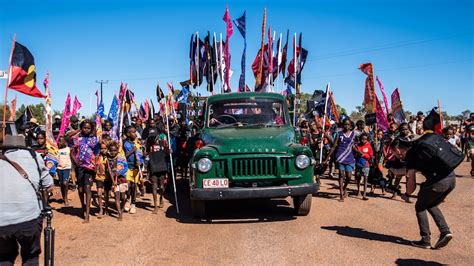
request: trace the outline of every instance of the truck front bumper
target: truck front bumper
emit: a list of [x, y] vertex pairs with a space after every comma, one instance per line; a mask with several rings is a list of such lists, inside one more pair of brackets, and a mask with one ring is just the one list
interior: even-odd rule
[[190, 195], [191, 199], [196, 200], [216, 200], [239, 199], [271, 198], [282, 198], [290, 196], [299, 196], [316, 193], [320, 186], [316, 183], [305, 184], [288, 186], [269, 187], [235, 188], [225, 188], [213, 189], [205, 188], [191, 188]]

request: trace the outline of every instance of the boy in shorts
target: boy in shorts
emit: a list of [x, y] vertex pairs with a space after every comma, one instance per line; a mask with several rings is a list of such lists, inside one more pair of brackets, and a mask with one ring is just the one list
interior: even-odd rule
[[140, 167], [143, 163], [143, 158], [141, 145], [138, 141], [135, 127], [131, 126], [127, 126], [125, 130], [127, 139], [124, 141], [123, 148], [128, 166], [128, 170], [126, 176], [127, 181], [129, 186], [127, 199], [129, 198], [132, 206], [128, 207], [128, 200], [124, 210], [130, 212], [128, 213], [133, 214], [137, 211], [135, 205], [137, 193], [137, 186], [140, 180]]

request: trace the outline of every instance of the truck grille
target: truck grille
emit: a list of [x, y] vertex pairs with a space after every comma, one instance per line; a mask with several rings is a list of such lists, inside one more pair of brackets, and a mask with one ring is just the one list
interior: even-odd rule
[[276, 166], [276, 162], [275, 158], [259, 158], [251, 159], [243, 158], [241, 159], [233, 159], [232, 162], [233, 176], [276, 176], [277, 174]]

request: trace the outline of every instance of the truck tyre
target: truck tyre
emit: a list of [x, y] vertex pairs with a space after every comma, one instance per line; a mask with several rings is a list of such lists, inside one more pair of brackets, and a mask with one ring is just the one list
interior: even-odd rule
[[206, 202], [202, 200], [191, 200], [191, 205], [193, 216], [196, 218], [205, 218], [206, 216]]
[[309, 214], [311, 207], [312, 200], [312, 196], [311, 194], [307, 194], [307, 195], [293, 197], [293, 199], [295, 211], [296, 214], [301, 216], [305, 216]]

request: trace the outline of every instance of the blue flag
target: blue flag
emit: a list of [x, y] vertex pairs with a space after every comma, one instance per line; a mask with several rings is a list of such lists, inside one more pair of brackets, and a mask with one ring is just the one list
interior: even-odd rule
[[97, 112], [100, 118], [106, 117], [105, 116], [105, 111], [103, 101], [101, 100], [97, 110]]
[[119, 107], [118, 100], [116, 96], [114, 96], [109, 112], [107, 119], [108, 120], [113, 123], [114, 130], [118, 125], [119, 114], [118, 116]]
[[176, 99], [178, 103], [187, 103], [188, 97], [190, 92], [188, 88], [186, 87], [182, 87], [182, 89], [180, 93], [178, 95]]
[[246, 11], [244, 11], [243, 15], [240, 17], [234, 20], [233, 21], [235, 25], [241, 34], [244, 39], [244, 48], [241, 61], [241, 67], [242, 71], [239, 80], [239, 92], [243, 92], [246, 91], [245, 86], [245, 71], [246, 51]]

